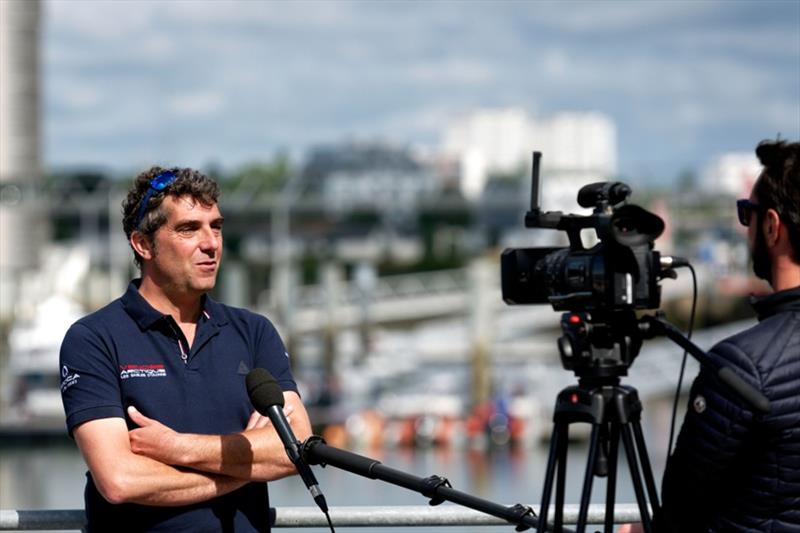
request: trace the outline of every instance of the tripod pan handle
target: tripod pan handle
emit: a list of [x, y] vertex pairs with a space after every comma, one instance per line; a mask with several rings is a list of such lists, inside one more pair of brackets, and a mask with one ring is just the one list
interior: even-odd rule
[[770, 412], [770, 401], [760, 392], [747, 383], [741, 378], [729, 367], [722, 367], [717, 370], [717, 375], [720, 380], [734, 390], [748, 403], [756, 410], [765, 414]]

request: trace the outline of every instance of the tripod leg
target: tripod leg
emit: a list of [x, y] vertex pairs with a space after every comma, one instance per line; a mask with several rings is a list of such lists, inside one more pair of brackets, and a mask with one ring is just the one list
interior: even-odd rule
[[537, 531], [542, 532], [546, 531], [548, 513], [556, 465], [561, 454], [559, 452], [561, 447], [565, 446], [561, 428], [561, 423], [556, 420], [551, 437], [550, 446], [541, 503]]
[[647, 506], [647, 500], [645, 496], [638, 464], [638, 460], [635, 448], [634, 440], [631, 434], [633, 431], [628, 422], [621, 425], [623, 442], [632, 479], [642, 522], [645, 533], [652, 533], [652, 525], [650, 515]]
[[565, 423], [561, 426], [560, 431], [558, 457], [557, 479], [556, 484], [556, 497], [554, 517], [554, 531], [560, 533], [563, 526], [563, 517], [565, 498], [566, 476], [567, 456], [569, 425]]
[[597, 423], [593, 423], [591, 433], [589, 453], [586, 466], [578, 519], [577, 528], [577, 533], [583, 533], [585, 530], [587, 519], [589, 503], [590, 503], [592, 486], [600, 441], [601, 424]]
[[643, 434], [639, 420], [634, 420], [631, 424], [633, 428], [637, 448], [642, 465], [642, 470], [654, 515], [660, 507], [659, 499], [654, 477], [649, 459]]
[[612, 421], [609, 441], [607, 490], [606, 499], [605, 522], [604, 533], [612, 533], [614, 524], [615, 501], [619, 443], [620, 435], [620, 427], [618, 423]]

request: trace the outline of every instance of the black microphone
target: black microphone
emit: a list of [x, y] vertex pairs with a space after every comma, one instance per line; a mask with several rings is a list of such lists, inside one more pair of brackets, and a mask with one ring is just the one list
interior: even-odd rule
[[328, 510], [327, 503], [315, 477], [309, 467], [304, 461], [301, 454], [301, 444], [295, 436], [283, 412], [284, 400], [283, 391], [273, 376], [267, 371], [261, 368], [255, 368], [246, 375], [246, 386], [249, 398], [255, 409], [261, 414], [268, 417], [284, 445], [286, 452], [315, 501], [322, 511], [327, 514]]

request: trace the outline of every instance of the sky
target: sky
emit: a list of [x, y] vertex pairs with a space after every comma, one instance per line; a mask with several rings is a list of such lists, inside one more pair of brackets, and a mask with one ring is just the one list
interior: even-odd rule
[[448, 123], [476, 109], [519, 107], [542, 119], [560, 111], [601, 111], [617, 124], [619, 173], [637, 179], [673, 178], [687, 169], [698, 169], [717, 153], [751, 150], [763, 138], [800, 139], [800, 0], [554, 2], [542, 1], [247, 1], [182, 0], [164, 1], [44, 0], [42, 35], [44, 163], [49, 168], [89, 165], [126, 173], [156, 163], [202, 166], [213, 162], [229, 169], [250, 161], [268, 160], [281, 151], [300, 157], [314, 145], [373, 139], [436, 150]]

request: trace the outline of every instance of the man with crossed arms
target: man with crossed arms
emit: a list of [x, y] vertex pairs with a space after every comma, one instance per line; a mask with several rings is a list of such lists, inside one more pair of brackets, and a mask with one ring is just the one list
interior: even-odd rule
[[137, 177], [123, 204], [125, 231], [142, 277], [131, 282], [124, 296], [73, 324], [61, 345], [62, 395], [69, 433], [73, 436], [89, 468], [85, 496], [88, 531], [270, 531], [267, 482], [296, 473], [268, 419], [253, 411], [245, 386], [245, 375], [256, 366], [269, 370], [284, 390], [286, 413], [297, 436], [302, 440], [312, 433], [308, 417], [297, 391], [284, 345], [272, 324], [262, 316], [213, 301], [207, 294], [214, 286], [222, 254], [222, 217], [217, 203], [219, 191], [216, 182], [192, 168], [152, 168]]

